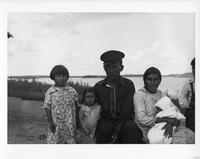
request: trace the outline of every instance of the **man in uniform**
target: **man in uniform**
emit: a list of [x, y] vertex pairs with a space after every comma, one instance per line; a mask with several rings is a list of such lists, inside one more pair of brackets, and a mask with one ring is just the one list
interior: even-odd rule
[[133, 96], [135, 92], [135, 88], [132, 81], [121, 76], [120, 77], [120, 73], [124, 67], [122, 64], [122, 59], [125, 55], [121, 51], [111, 50], [102, 54], [100, 58], [104, 63], [104, 69], [107, 75], [105, 79], [97, 83], [94, 87], [97, 98], [97, 100], [101, 106], [101, 117], [98, 122], [96, 132], [96, 142], [99, 143], [138, 143], [138, 136], [137, 134], [139, 129], [134, 121], [134, 115]]
[[183, 109], [185, 109], [186, 122], [186, 126], [195, 132], [195, 58], [194, 58], [191, 63], [192, 68], [193, 78], [185, 84], [181, 91], [179, 101], [179, 103]]

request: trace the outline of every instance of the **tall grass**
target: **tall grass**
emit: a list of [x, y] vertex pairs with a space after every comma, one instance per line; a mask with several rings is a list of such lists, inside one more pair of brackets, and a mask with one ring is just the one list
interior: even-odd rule
[[[11, 97], [18, 97], [25, 100], [32, 100], [43, 101], [45, 96], [45, 94], [48, 88], [50, 88], [51, 85], [49, 84], [40, 82], [33, 80], [30, 82], [27, 80], [8, 80], [8, 96]], [[79, 95], [81, 97], [83, 90], [90, 86], [84, 83], [80, 83], [76, 82], [76, 83], [70, 81], [68, 84], [69, 85], [75, 89]]]

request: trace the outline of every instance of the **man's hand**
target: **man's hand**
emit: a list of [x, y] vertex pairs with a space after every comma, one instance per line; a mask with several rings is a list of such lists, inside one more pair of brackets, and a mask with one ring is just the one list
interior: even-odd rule
[[117, 143], [119, 139], [121, 133], [122, 125], [124, 123], [121, 122], [116, 125], [112, 135], [112, 138], [110, 143]]
[[52, 133], [55, 133], [56, 131], [56, 125], [53, 123], [50, 124], [50, 129]]
[[112, 139], [110, 143], [113, 144], [118, 142], [119, 138], [119, 132], [117, 131], [115, 131], [112, 136]]

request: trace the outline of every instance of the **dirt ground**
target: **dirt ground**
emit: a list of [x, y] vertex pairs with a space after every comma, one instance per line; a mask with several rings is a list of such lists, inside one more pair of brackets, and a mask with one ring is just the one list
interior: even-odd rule
[[20, 100], [22, 99], [11, 97], [9, 97], [8, 100], [8, 144], [46, 144], [46, 137], [48, 125], [46, 116], [44, 111], [42, 108], [42, 102], [34, 101]]

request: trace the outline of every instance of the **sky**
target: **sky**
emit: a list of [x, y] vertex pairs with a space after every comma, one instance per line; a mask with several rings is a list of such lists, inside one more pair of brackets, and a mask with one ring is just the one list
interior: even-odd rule
[[69, 71], [70, 75], [76, 76], [89, 75], [105, 75], [103, 68], [103, 64], [100, 60], [101, 54], [109, 50], [119, 50], [125, 53], [125, 57], [123, 60], [124, 69], [122, 74], [143, 74], [147, 68], [153, 66], [159, 68], [162, 74], [166, 75], [169, 74], [191, 72], [190, 62], [195, 57], [195, 15], [192, 13], [107, 13], [43, 13], [38, 12], [34, 13], [8, 13], [8, 31], [15, 37], [8, 39], [8, 76], [19, 75], [48, 75], [53, 67], [58, 64], [63, 64]]

